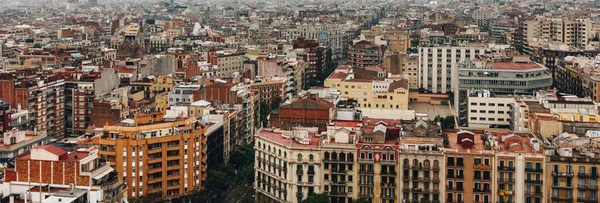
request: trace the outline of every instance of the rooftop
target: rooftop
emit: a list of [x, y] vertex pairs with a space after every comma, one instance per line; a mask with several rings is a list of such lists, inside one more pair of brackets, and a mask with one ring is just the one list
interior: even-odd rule
[[313, 148], [318, 147], [320, 139], [316, 133], [302, 130], [284, 131], [276, 129], [277, 130], [263, 130], [255, 136], [274, 142], [279, 144], [288, 146], [290, 148]]

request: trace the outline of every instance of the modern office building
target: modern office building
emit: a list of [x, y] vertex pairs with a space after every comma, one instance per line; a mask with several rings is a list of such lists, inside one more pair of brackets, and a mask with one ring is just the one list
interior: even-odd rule
[[510, 112], [509, 105], [513, 104], [516, 101], [512, 95], [508, 95], [496, 94], [485, 89], [472, 89], [467, 91], [467, 97], [457, 105], [459, 109], [458, 116], [459, 122], [462, 126], [466, 126], [478, 128], [509, 128], [510, 124]]

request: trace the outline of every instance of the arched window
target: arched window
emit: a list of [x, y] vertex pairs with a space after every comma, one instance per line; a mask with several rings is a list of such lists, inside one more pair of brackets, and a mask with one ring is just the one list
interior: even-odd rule
[[410, 164], [409, 163], [409, 159], [404, 159], [403, 162], [404, 167], [405, 166], [409, 166]]
[[287, 152], [284, 152], [284, 157], [287, 157]]
[[353, 153], [348, 153], [347, 156], [347, 160], [349, 161], [353, 161], [354, 160], [353, 157], [354, 159]]
[[309, 161], [314, 161], [314, 157], [311, 153], [309, 156]]
[[329, 152], [325, 152], [324, 154], [324, 158], [325, 160], [329, 160], [330, 158], [330, 153]]
[[301, 163], [302, 159], [302, 154], [298, 154], [298, 161], [300, 161]]
[[278, 153], [278, 155], [281, 155], [281, 150], [279, 148]]
[[429, 160], [425, 160], [423, 165], [424, 165], [425, 168], [430, 168], [430, 161]]
[[345, 161], [346, 159], [346, 154], [342, 152], [339, 154], [339, 157], [340, 161]]

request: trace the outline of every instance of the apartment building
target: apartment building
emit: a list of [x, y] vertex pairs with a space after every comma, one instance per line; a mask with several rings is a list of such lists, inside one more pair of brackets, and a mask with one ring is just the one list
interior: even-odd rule
[[263, 77], [254, 79], [250, 84], [251, 90], [260, 94], [260, 101], [269, 103], [274, 101], [278, 98], [283, 100], [285, 95], [285, 89], [287, 82], [287, 78], [277, 77]]
[[593, 38], [593, 25], [590, 18], [560, 18], [544, 16], [539, 16], [534, 19], [527, 21], [527, 28], [526, 33], [527, 41], [530, 43], [537, 41], [546, 41], [551, 44], [563, 44], [574, 47], [586, 47], [591, 39]]
[[382, 46], [378, 45], [373, 42], [363, 40], [356, 43], [349, 48], [347, 53], [346, 62], [347, 65], [354, 67], [364, 68], [370, 66], [376, 66], [383, 63], [383, 59], [385, 50]]
[[332, 88], [330, 90], [339, 92], [340, 97], [357, 101], [356, 105], [360, 110], [375, 109], [383, 109], [404, 110], [408, 110], [408, 95], [409, 87], [407, 79], [397, 76], [386, 77], [384, 69], [373, 69], [363, 70], [359, 68], [352, 68], [345, 66], [341, 66], [334, 71], [325, 81], [324, 86]]
[[358, 176], [356, 175], [358, 167], [356, 163], [356, 147], [355, 142], [358, 135], [353, 132], [360, 129], [360, 122], [346, 122], [338, 121], [327, 126], [326, 136], [321, 143], [322, 170], [322, 183], [323, 191], [328, 193], [332, 202], [350, 202], [357, 197], [357, 192], [359, 181]]
[[0, 74], [0, 97], [13, 106], [20, 106], [24, 109], [28, 110], [29, 116], [29, 126], [33, 127], [38, 135], [44, 134], [50, 137], [57, 138], [61, 138], [65, 136], [65, 95], [64, 91], [65, 87], [65, 81], [57, 75], [47, 72], [38, 72], [32, 70], [21, 70]]
[[[52, 202], [53, 196], [69, 190], [73, 193], [77, 190], [83, 190], [87, 200], [90, 202], [125, 202], [127, 197], [124, 191], [128, 188], [114, 171], [114, 170], [106, 160], [101, 160], [96, 147], [82, 149], [72, 152], [67, 152], [59, 148], [52, 145], [42, 145], [31, 149], [31, 151], [21, 155], [16, 158], [14, 168], [6, 169], [4, 184], [0, 185], [3, 191], [10, 191], [1, 195], [12, 199], [19, 196], [26, 202]], [[69, 197], [63, 200], [68, 201]]]
[[164, 118], [163, 113], [157, 112], [135, 114], [133, 118], [126, 119], [116, 124], [104, 126], [101, 131], [102, 135], [94, 140], [96, 144], [100, 146], [99, 155], [103, 160], [108, 160], [118, 173], [120, 178], [129, 186], [126, 193], [129, 198], [138, 198], [143, 195], [154, 194], [159, 194], [164, 198], [176, 198], [193, 191], [202, 189], [207, 173], [207, 141], [205, 133], [207, 127], [194, 118], [177, 117], [172, 119]]
[[458, 88], [458, 62], [462, 61], [473, 60], [478, 56], [486, 54], [486, 48], [482, 47], [421, 47], [418, 49], [419, 55], [419, 64], [418, 87], [429, 91], [433, 93], [446, 93], [454, 90]]
[[234, 52], [219, 50], [212, 50], [207, 53], [208, 57], [207, 58], [209, 63], [213, 65], [218, 65], [218, 74], [217, 72], [218, 77], [233, 77], [235, 72], [240, 74], [244, 71], [244, 67], [243, 63], [245, 59], [245, 52]]
[[501, 202], [528, 202], [535, 203], [548, 202], [548, 195], [544, 196], [544, 188], [548, 181], [544, 181], [544, 168], [546, 157], [544, 153], [544, 145], [543, 140], [532, 134], [528, 133], [514, 133], [507, 130], [501, 131], [486, 131], [482, 138], [490, 143], [493, 143], [491, 147], [495, 149], [495, 157], [494, 157], [496, 168], [494, 168], [495, 186], [498, 192], [494, 189], [495, 200]]
[[5, 163], [14, 159], [18, 156], [25, 153], [38, 146], [45, 145], [48, 141], [48, 137], [45, 135], [37, 135], [31, 131], [25, 131], [14, 129], [8, 130], [2, 134], [2, 139], [0, 143], [0, 163]]
[[589, 131], [593, 131], [600, 127], [600, 117], [597, 110], [599, 104], [594, 102], [589, 98], [579, 98], [567, 95], [563, 95], [554, 89], [547, 91], [541, 91], [537, 92], [535, 97], [517, 97], [514, 105], [508, 106], [511, 110], [511, 119], [513, 130], [526, 130], [538, 135], [549, 138], [560, 134], [564, 132], [575, 134], [579, 136], [583, 136]]
[[401, 175], [395, 177], [399, 182], [402, 181], [398, 186], [400, 192], [398, 196], [398, 202], [427, 202], [436, 203], [443, 202], [444, 198], [445, 190], [444, 184], [446, 167], [446, 159], [442, 150], [443, 142], [443, 135], [440, 127], [432, 122], [418, 119], [413, 121], [402, 121], [401, 128], [402, 130], [399, 138], [398, 167]]
[[572, 56], [568, 56], [558, 62], [558, 65], [555, 69], [554, 79], [556, 87], [562, 92], [575, 95], [579, 97], [590, 97], [593, 101], [600, 102], [600, 74], [594, 64], [600, 63], [600, 56], [593, 57], [577, 56], [579, 57]]
[[308, 63], [306, 69], [306, 73], [309, 74], [314, 78], [318, 78], [322, 73], [325, 67], [326, 63], [327, 53], [327, 49], [325, 46], [321, 46], [316, 40], [307, 40], [303, 38], [299, 38], [293, 41], [293, 49], [302, 49], [305, 51], [298, 53], [298, 58], [300, 58], [304, 61]]
[[281, 105], [278, 110], [271, 112], [269, 119], [269, 126], [272, 127], [286, 129], [291, 129], [298, 126], [312, 126], [316, 127], [320, 130], [325, 130], [330, 121], [335, 117], [335, 106], [332, 102], [319, 98], [314, 94], [310, 94], [308, 97], [296, 98]]
[[[551, 148], [545, 163], [545, 179], [546, 181], [544, 193], [548, 201], [557, 202], [586, 202], [584, 203], [598, 202], [598, 180], [600, 176], [598, 172], [598, 168], [597, 164], [599, 161], [596, 156], [598, 149], [589, 142], [589, 137], [579, 137], [564, 133], [550, 141], [558, 147]], [[597, 139], [591, 139], [596, 143]]]
[[262, 130], [255, 135], [255, 165], [254, 163], [256, 181], [254, 187], [257, 194], [256, 198], [257, 202], [291, 202], [298, 203], [305, 199], [312, 194], [318, 193], [322, 193], [322, 173], [321, 154], [318, 148], [320, 138], [317, 135], [317, 129], [307, 129], [297, 128], [290, 131], [274, 130]]
[[202, 85], [196, 84], [184, 84], [180, 85], [174, 86], [172, 90], [168, 92], [168, 106], [172, 106], [178, 103], [183, 103], [188, 104], [194, 102], [194, 92], [200, 90], [202, 87]]
[[457, 132], [447, 132], [449, 148], [445, 148], [446, 166], [446, 174], [445, 183], [446, 187], [445, 194], [445, 202], [495, 202], [494, 194], [495, 190], [494, 181], [495, 176], [494, 172], [494, 168], [496, 164], [494, 150], [486, 145], [481, 138], [481, 134], [461, 130]]
[[93, 121], [92, 112], [94, 99], [101, 95], [108, 94], [114, 89], [119, 87], [119, 80], [115, 69], [104, 69], [100, 72], [98, 71], [96, 66], [96, 71], [91, 71], [86, 73], [80, 72], [72, 72], [67, 79], [65, 86], [65, 133], [69, 136], [79, 136], [84, 134], [86, 129]]

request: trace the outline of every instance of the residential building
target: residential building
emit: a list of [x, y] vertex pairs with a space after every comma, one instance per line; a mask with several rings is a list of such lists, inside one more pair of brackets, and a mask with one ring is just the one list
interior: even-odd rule
[[478, 56], [486, 54], [486, 48], [482, 47], [421, 47], [418, 49], [419, 55], [419, 60], [418, 87], [433, 93], [446, 93], [458, 89], [458, 62], [470, 60], [473, 61]]
[[582, 56], [575, 57], [573, 56], [568, 56], [558, 62], [558, 65], [555, 70], [554, 79], [556, 87], [562, 92], [575, 95], [579, 97], [590, 97], [593, 101], [600, 102], [600, 74], [596, 65], [600, 63], [600, 56], [596, 56], [595, 58]]
[[551, 140], [555, 147], [548, 149], [548, 156], [546, 159], [544, 171], [546, 171], [544, 178], [545, 188], [543, 192], [547, 201], [558, 202], [598, 202], [598, 179], [600, 176], [598, 173], [598, 167], [595, 163], [599, 161], [595, 155], [597, 153], [597, 149], [590, 141], [589, 137], [580, 137], [564, 133]]
[[232, 77], [236, 71], [239, 75], [244, 71], [244, 67], [243, 63], [245, 59], [245, 52], [232, 52], [220, 50], [212, 50], [207, 53], [208, 63], [218, 66], [218, 74], [217, 72], [218, 77]]
[[497, 202], [548, 202], [548, 196], [544, 197], [545, 184], [549, 184], [544, 177], [544, 168], [546, 157], [544, 151], [543, 140], [532, 134], [528, 133], [514, 133], [508, 130], [492, 131], [485, 131], [483, 139], [493, 143], [491, 147], [495, 150], [495, 159], [494, 177], [497, 177], [493, 188], [497, 188], [498, 192], [494, 198]]
[[192, 191], [202, 189], [207, 173], [207, 138], [205, 134], [207, 127], [198, 121], [195, 117], [187, 118], [181, 116], [171, 119], [164, 118], [164, 114], [160, 112], [134, 114], [133, 118], [126, 119], [116, 124], [104, 126], [101, 131], [102, 135], [94, 139], [96, 144], [100, 146], [99, 155], [103, 160], [107, 160], [115, 169], [120, 177], [129, 187], [126, 193], [128, 197], [136, 199], [143, 195], [158, 194], [164, 198], [176, 198]]
[[526, 34], [527, 40], [530, 44], [536, 41], [546, 41], [551, 44], [563, 44], [574, 47], [586, 47], [591, 39], [593, 38], [592, 20], [588, 18], [563, 18], [543, 16], [539, 16], [534, 19], [526, 22], [527, 24]]
[[13, 160], [18, 156], [29, 151], [35, 147], [43, 145], [47, 143], [48, 139], [47, 135], [37, 135], [31, 131], [23, 131], [15, 129], [11, 129], [13, 130], [8, 130], [3, 133], [2, 142], [0, 145], [0, 163], [5, 163]]
[[34, 127], [34, 131], [39, 134], [43, 134], [55, 138], [61, 138], [65, 136], [65, 95], [64, 91], [65, 85], [65, 81], [57, 75], [47, 72], [36, 72], [36, 70], [19, 70], [14, 72], [7, 72], [0, 75], [0, 97], [13, 106], [20, 106], [24, 109], [27, 109], [29, 114], [29, 126]]
[[318, 148], [320, 139], [317, 135], [317, 129], [310, 129], [296, 128], [290, 131], [278, 130], [262, 130], [255, 135], [255, 161], [254, 165], [256, 182], [255, 180], [254, 188], [257, 194], [256, 198], [257, 202], [291, 202], [298, 203], [305, 199], [312, 194], [322, 193], [322, 174], [321, 153]]
[[321, 45], [315, 40], [307, 40], [303, 38], [299, 38], [293, 41], [293, 49], [303, 49], [304, 51], [297, 54], [299, 59], [300, 58], [308, 64], [305, 73], [310, 75], [314, 78], [319, 78], [326, 65], [327, 52], [327, 48]]
[[341, 98], [345, 98], [351, 100], [356, 100], [358, 109], [362, 110], [375, 109], [383, 109], [408, 110], [408, 90], [409, 92], [408, 80], [401, 77], [392, 75], [388, 78], [382, 69], [370, 70], [364, 70], [360, 68], [351, 68], [344, 66], [340, 66], [325, 80], [325, 87], [330, 87], [332, 91], [337, 91]]
[[259, 77], [250, 83], [250, 87], [252, 91], [257, 92], [260, 96], [260, 101], [268, 103], [273, 102], [278, 98], [282, 100], [288, 98], [285, 98], [285, 89], [287, 82], [287, 78], [275, 77]]
[[356, 43], [349, 48], [346, 59], [346, 64], [353, 67], [357, 67], [362, 68], [370, 66], [376, 66], [383, 63], [385, 49], [381, 46], [369, 41], [364, 40]]
[[495, 189], [494, 168], [496, 165], [494, 150], [487, 144], [485, 144], [481, 134], [461, 130], [457, 132], [447, 132], [448, 147], [444, 148], [446, 160], [446, 176], [445, 183], [446, 187], [445, 194], [445, 202], [496, 202], [494, 196]]
[[444, 198], [445, 190], [444, 184], [446, 167], [446, 159], [442, 150], [444, 142], [443, 135], [441, 132], [441, 127], [431, 121], [418, 119], [410, 121], [401, 121], [401, 125], [396, 125], [396, 127], [401, 126], [399, 141], [398, 161], [397, 165], [401, 175], [395, 176], [399, 183], [398, 186], [400, 192], [397, 199], [406, 202], [422, 201], [436, 203], [443, 202]]
[[15, 161], [14, 169], [7, 169], [7, 175], [2, 185], [4, 191], [11, 191], [3, 194], [3, 197], [15, 196], [19, 196], [26, 202], [30, 201], [35, 202], [52, 202], [52, 199], [57, 200], [53, 196], [61, 196], [61, 191], [69, 189], [75, 193], [75, 189], [85, 191], [86, 199], [91, 202], [105, 201], [108, 202], [124, 202], [127, 197], [124, 191], [127, 187], [122, 180], [118, 178], [112, 167], [104, 160], [100, 159], [96, 148], [82, 149], [69, 153], [57, 147], [50, 145], [43, 145], [34, 148], [30, 151], [17, 157]]
[[168, 91], [168, 105], [170, 106], [174, 105], [178, 103], [183, 103], [188, 104], [193, 102], [194, 101], [194, 92], [200, 90], [202, 87], [202, 85], [196, 84], [182, 84], [174, 87], [173, 88], [169, 93]]

